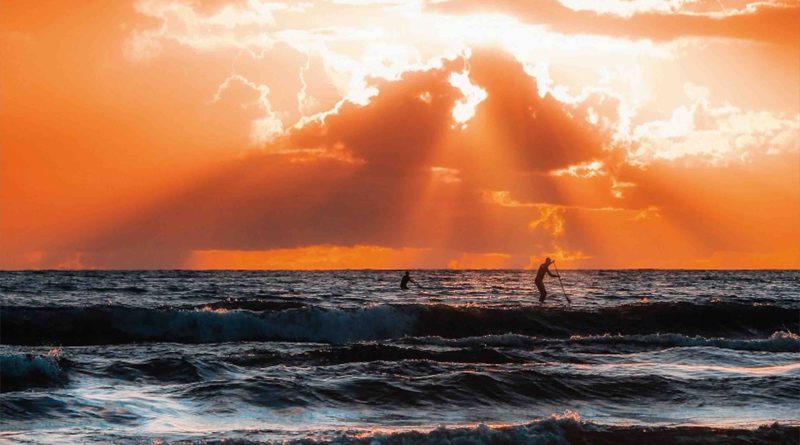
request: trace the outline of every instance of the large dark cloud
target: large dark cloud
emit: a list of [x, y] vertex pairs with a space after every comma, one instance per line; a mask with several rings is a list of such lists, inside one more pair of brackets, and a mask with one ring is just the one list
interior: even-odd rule
[[[511, 266], [526, 266], [530, 254], [589, 258], [574, 264], [589, 267], [698, 267], [697, 260], [722, 252], [768, 252], [785, 248], [787, 240], [800, 240], [796, 224], [800, 203], [796, 185], [797, 153], [757, 157], [752, 165], [742, 164], [735, 169], [710, 166], [688, 167], [676, 162], [655, 162], [643, 167], [626, 163], [623, 151], [609, 149], [605, 131], [587, 124], [583, 111], [538, 94], [536, 83], [511, 56], [492, 50], [476, 50], [469, 60], [446, 60], [440, 68], [407, 73], [395, 81], [373, 81], [379, 92], [366, 106], [345, 104], [334, 114], [291, 131], [268, 146], [223, 165], [182, 190], [75, 244], [64, 246], [65, 251], [82, 251], [84, 266], [120, 268], [182, 267], [195, 250], [263, 250], [322, 245], [369, 245], [431, 249], [428, 264], [441, 265], [463, 253], [504, 253], [512, 256]], [[468, 69], [471, 80], [488, 94], [464, 129], [455, 123], [451, 112], [463, 94], [449, 82], [452, 74]], [[603, 173], [590, 177], [554, 176], [552, 171], [595, 160], [604, 161]], [[634, 184], [619, 197], [611, 195], [614, 182]]]
[[[201, 249], [259, 250], [324, 244], [429, 247], [471, 252], [510, 252], [528, 255], [537, 235], [528, 225], [537, 208], [506, 208], [486, 201], [486, 190], [509, 190], [535, 202], [566, 203], [557, 183], [566, 179], [549, 176], [548, 171], [605, 156], [604, 136], [551, 97], [540, 98], [535, 82], [511, 56], [491, 50], [479, 50], [467, 61], [459, 59], [444, 62], [442, 67], [422, 72], [408, 72], [399, 81], [376, 81], [379, 92], [366, 107], [346, 103], [337, 113], [299, 128], [259, 151], [232, 162], [192, 186], [100, 233], [77, 248], [88, 252], [84, 260], [106, 267], [179, 266], [189, 251]], [[463, 94], [448, 81], [453, 72], [462, 72], [468, 63], [471, 80], [489, 94], [465, 129], [453, 124], [452, 109]]]
[[511, 14], [523, 21], [546, 26], [556, 32], [571, 34], [595, 34], [663, 41], [686, 37], [718, 37], [744, 39], [796, 46], [800, 40], [800, 4], [762, 4], [748, 12], [734, 14], [721, 18], [701, 14], [642, 12], [628, 17], [583, 10], [572, 10], [556, 0], [502, 0], [487, 2], [476, 0], [450, 0], [444, 2], [430, 3], [428, 7], [439, 12], [452, 13], [474, 13], [487, 12]]

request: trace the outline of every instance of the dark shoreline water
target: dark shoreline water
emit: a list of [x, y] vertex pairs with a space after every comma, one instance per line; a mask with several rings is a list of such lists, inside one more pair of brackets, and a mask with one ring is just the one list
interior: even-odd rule
[[573, 305], [567, 307], [558, 293], [541, 306], [534, 299], [531, 273], [519, 271], [413, 271], [425, 289], [399, 292], [397, 271], [260, 272], [212, 271], [84, 271], [0, 272], [0, 439], [14, 443], [218, 443], [287, 443], [396, 444], [463, 443], [509, 444], [564, 443], [797, 443], [800, 438], [800, 272], [796, 271], [562, 271]]

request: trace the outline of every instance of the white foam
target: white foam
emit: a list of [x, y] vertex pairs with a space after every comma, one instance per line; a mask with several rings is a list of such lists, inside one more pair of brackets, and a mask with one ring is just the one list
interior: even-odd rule
[[800, 336], [787, 331], [777, 331], [768, 338], [764, 339], [746, 339], [708, 338], [700, 336], [686, 336], [679, 334], [616, 335], [607, 334], [596, 336], [584, 336], [576, 335], [566, 339], [543, 338], [514, 334], [491, 335], [450, 339], [436, 336], [407, 339], [413, 342], [446, 346], [467, 347], [475, 346], [508, 347], [543, 346], [556, 343], [593, 344], [619, 344], [630, 343], [663, 347], [715, 347], [725, 349], [748, 351], [791, 352], [800, 352]]

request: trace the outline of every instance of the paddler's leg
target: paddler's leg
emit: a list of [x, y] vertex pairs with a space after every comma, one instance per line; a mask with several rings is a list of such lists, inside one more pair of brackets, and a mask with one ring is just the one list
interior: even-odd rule
[[540, 302], [544, 302], [547, 294], [545, 287], [542, 281], [535, 281], [535, 284], [538, 290], [539, 290], [540, 296], [539, 300]]

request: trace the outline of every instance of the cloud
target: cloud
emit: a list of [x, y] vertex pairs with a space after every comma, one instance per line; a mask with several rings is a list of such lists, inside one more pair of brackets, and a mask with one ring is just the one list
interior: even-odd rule
[[473, 84], [469, 78], [469, 71], [461, 73], [452, 73], [449, 78], [450, 84], [457, 88], [463, 94], [463, 98], [457, 101], [454, 106], [452, 112], [453, 118], [455, 122], [465, 128], [468, 121], [474, 117], [476, 106], [486, 99], [487, 95], [485, 90]]
[[[468, 254], [464, 259], [497, 252], [526, 259], [532, 249], [522, 240], [541, 237], [529, 228], [531, 214], [507, 214], [483, 198], [482, 190], [502, 188], [508, 180], [523, 184], [532, 173], [546, 186], [537, 192], [541, 201], [563, 204], [555, 191], [560, 178], [549, 175], [549, 171], [605, 156], [604, 137], [582, 120], [571, 117], [570, 108], [548, 96], [540, 97], [534, 81], [516, 60], [495, 50], [477, 50], [468, 58], [444, 60], [439, 68], [408, 72], [396, 81], [373, 79], [377, 93], [365, 106], [346, 102], [322, 119], [309, 120], [267, 143], [263, 149], [232, 162], [187, 189], [87, 241], [83, 260], [108, 267], [132, 267], [138, 264], [197, 264], [198, 252], [272, 252], [316, 246], [372, 246], [393, 249], [427, 249]], [[474, 88], [486, 92], [484, 100], [473, 104], [475, 116], [460, 123], [452, 112], [466, 100], [464, 90], [450, 82], [454, 74], [464, 77]], [[264, 93], [259, 87], [233, 76], [219, 88], [217, 97], [222, 98], [234, 83]], [[228, 253], [228, 258], [244, 258], [251, 263], [277, 257]]]
[[148, 30], [134, 30], [129, 38], [125, 42], [123, 46], [123, 53], [128, 60], [135, 62], [141, 62], [153, 59], [160, 55], [163, 49], [159, 39], [160, 33], [156, 31]]
[[161, 48], [160, 41], [168, 41], [209, 51], [224, 49], [235, 43], [239, 49], [255, 53], [261, 50], [270, 48], [275, 42], [261, 27], [275, 27], [275, 11], [300, 10], [303, 8], [282, 2], [248, 2], [247, 7], [230, 4], [215, 5], [211, 3], [207, 4], [208, 12], [189, 2], [181, 1], [139, 0], [134, 3], [134, 8], [139, 14], [151, 17], [160, 21], [160, 26], [156, 29], [134, 32], [126, 47], [129, 55], [132, 59], [147, 59], [157, 56]]
[[730, 14], [745, 13], [764, 4], [771, 4], [775, 6], [791, 5], [791, 1], [775, 0], [668, 0], [608, 0], [601, 2], [590, 0], [560, 0], [561, 3], [573, 10], [587, 10], [607, 14], [612, 14], [627, 17], [640, 13], [650, 12], [663, 13], [681, 13], [699, 15], [705, 15], [713, 17], [723, 17]]
[[651, 218], [659, 218], [662, 216], [658, 207], [654, 206], [650, 206], [640, 211], [631, 219], [635, 221], [639, 220], [643, 220]]
[[[550, 23], [527, 14], [444, 12], [423, 8], [424, 3], [247, 2], [152, 0], [101, 8], [54, 4], [34, 14], [20, 5], [7, 11], [9, 29], [0, 34], [5, 58], [0, 116], [3, 173], [0, 198], [3, 267], [184, 267], [199, 264], [283, 264], [298, 255], [303, 265], [388, 263], [407, 264], [404, 252], [418, 252], [413, 264], [428, 267], [489, 263], [508, 254], [507, 267], [525, 267], [530, 256], [564, 251], [584, 267], [684, 267], [700, 260], [728, 265], [740, 253], [746, 262], [786, 264], [793, 261], [784, 246], [800, 244], [797, 127], [797, 80], [796, 46], [769, 45], [784, 28], [768, 15], [789, 12], [796, 4], [725, 0], [726, 12], [709, 2], [585, 1], [536, 2], [542, 13], [564, 12]], [[664, 38], [662, 29], [643, 29], [649, 15], [681, 25]], [[742, 34], [735, 23], [764, 17], [764, 25]], [[710, 33], [697, 32], [694, 23], [711, 23]]]
[[752, 40], [785, 45], [795, 45], [800, 38], [800, 7], [796, 4], [775, 4], [755, 2], [744, 10], [730, 10], [721, 15], [683, 12], [679, 10], [655, 11], [651, 9], [629, 10], [627, 15], [612, 14], [607, 11], [591, 9], [572, 9], [556, 0], [543, 0], [535, 2], [516, 0], [502, 0], [489, 3], [472, 0], [452, 0], [427, 4], [429, 8], [439, 12], [453, 14], [470, 14], [483, 12], [506, 13], [531, 23], [543, 25], [556, 32], [571, 34], [596, 34], [637, 39], [664, 41], [687, 37], [716, 37]]
[[551, 171], [550, 174], [557, 176], [569, 175], [572, 176], [586, 178], [590, 178], [596, 176], [600, 176], [608, 173], [604, 170], [604, 165], [602, 161], [594, 160], [594, 161], [568, 166], [568, 167]]
[[426, 258], [428, 249], [414, 248], [403, 248], [395, 249], [378, 246], [368, 246], [358, 245], [350, 247], [326, 245], [287, 249], [278, 249], [258, 251], [250, 250], [193, 250], [183, 266], [194, 269], [235, 269], [240, 270], [267, 269], [316, 270], [345, 269], [397, 269], [418, 267]]
[[564, 234], [565, 226], [565, 221], [563, 217], [564, 208], [556, 206], [547, 206], [541, 208], [539, 218], [531, 222], [529, 226], [533, 229], [536, 229], [540, 227], [544, 230], [548, 232], [554, 237], [558, 237]]
[[225, 79], [218, 87], [212, 100], [212, 103], [218, 102], [230, 87], [232, 83], [238, 83], [247, 87], [258, 93], [257, 104], [264, 114], [252, 122], [251, 126], [250, 137], [251, 142], [257, 145], [267, 143], [284, 132], [283, 123], [272, 109], [272, 106], [269, 100], [270, 89], [267, 85], [257, 84], [238, 74], [234, 74]]
[[537, 269], [544, 258], [550, 258], [556, 260], [558, 265], [559, 265], [563, 268], [578, 268], [584, 265], [586, 261], [591, 259], [592, 257], [585, 254], [581, 250], [571, 251], [566, 250], [558, 244], [554, 244], [551, 249], [536, 253], [529, 258], [529, 261], [525, 268], [528, 269]]
[[500, 253], [482, 253], [478, 254], [470, 253], [463, 253], [457, 258], [453, 259], [448, 262], [447, 267], [451, 269], [502, 269], [509, 268], [511, 264], [511, 255]]
[[645, 122], [633, 129], [632, 136], [637, 142], [631, 155], [634, 162], [648, 162], [656, 159], [677, 160], [725, 165], [731, 162], [747, 162], [758, 154], [774, 155], [800, 150], [800, 114], [792, 115], [767, 111], [746, 111], [730, 105], [711, 106], [707, 89], [688, 84], [685, 88], [688, 96], [693, 100], [692, 105], [675, 108], [669, 119]]
[[[178, 0], [148, 0], [135, 3], [137, 12], [158, 24], [132, 28], [124, 51], [134, 61], [154, 58], [163, 53], [172, 55], [176, 48], [184, 48], [201, 55], [236, 54], [230, 63], [233, 74], [270, 88], [270, 102], [284, 124], [292, 125], [315, 113], [325, 114], [338, 99], [365, 105], [376, 92], [370, 78], [397, 80], [403, 72], [435, 68], [441, 59], [468, 52], [470, 48], [491, 45], [510, 52], [532, 72], [547, 74], [541, 68], [553, 57], [577, 58], [592, 54], [613, 55], [613, 64], [618, 64], [633, 51], [648, 57], [664, 57], [669, 53], [650, 44], [579, 36], [566, 36], [547, 32], [540, 26], [532, 26], [506, 16], [469, 16], [436, 14], [422, 8], [422, 2], [395, 7], [378, 4], [369, 4], [253, 2], [228, 4], [199, 4]], [[452, 111], [466, 121], [482, 97], [480, 89], [471, 88], [469, 72], [452, 73], [451, 81], [465, 93], [463, 102]], [[540, 75], [540, 94], [555, 93], [559, 87]], [[303, 59], [291, 67], [285, 47]], [[289, 85], [285, 72], [297, 71], [296, 85]], [[600, 110], [604, 105], [594, 104], [598, 119], [606, 119]], [[282, 97], [285, 93], [292, 97], [291, 111]], [[325, 97], [320, 96], [319, 83], [325, 84]], [[264, 67], [283, 76], [264, 74]], [[335, 99], [330, 98], [330, 89], [335, 90]], [[556, 97], [564, 102], [564, 95]]]

